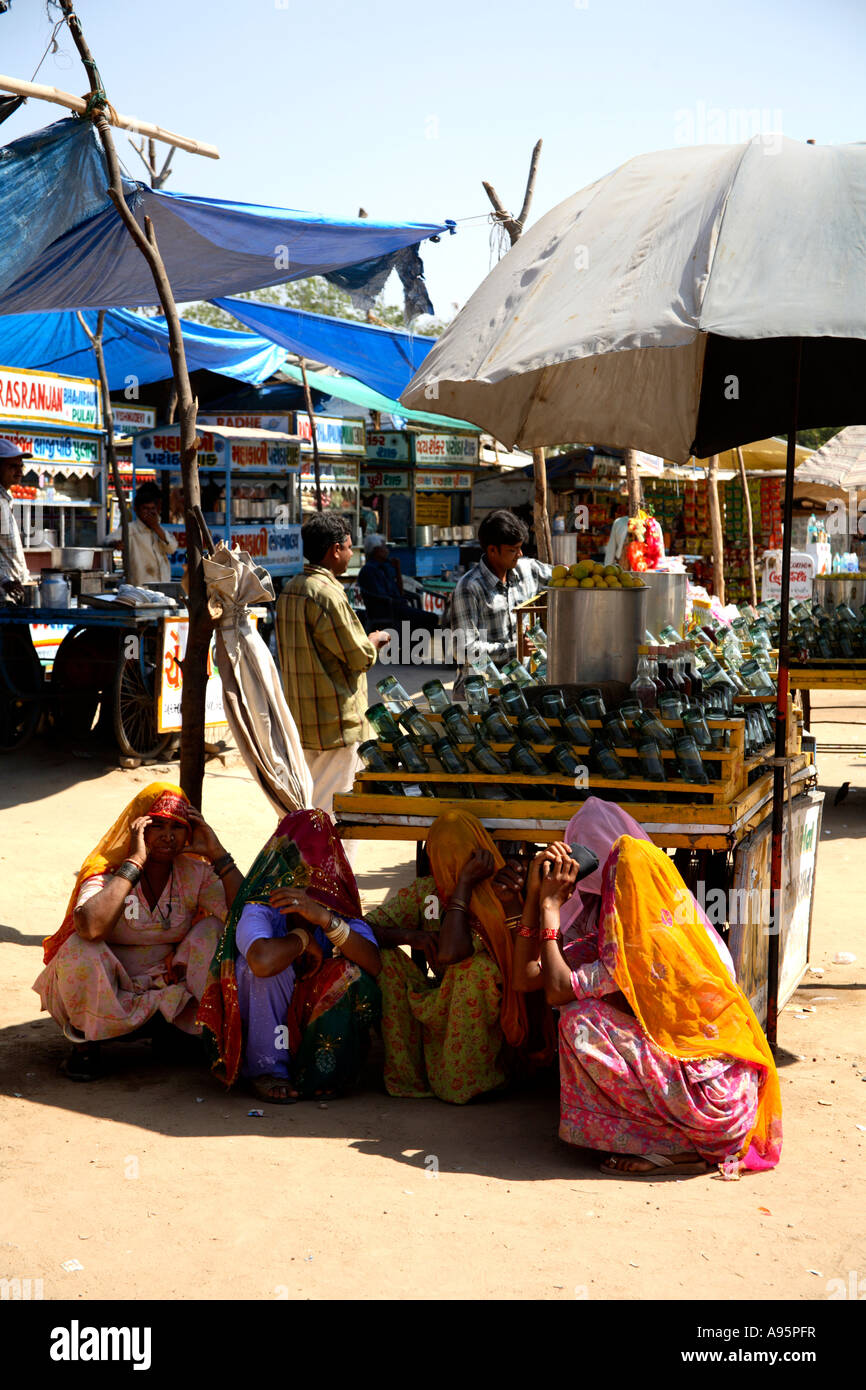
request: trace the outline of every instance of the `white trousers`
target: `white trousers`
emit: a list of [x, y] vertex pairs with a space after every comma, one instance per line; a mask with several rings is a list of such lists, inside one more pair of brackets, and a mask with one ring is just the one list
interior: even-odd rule
[[[313, 805], [333, 818], [333, 800], [335, 794], [350, 791], [354, 782], [355, 774], [361, 763], [357, 750], [359, 745], [355, 744], [335, 749], [321, 751], [304, 749], [304, 754], [313, 782]], [[344, 840], [343, 845], [349, 864], [354, 864], [358, 841]]]

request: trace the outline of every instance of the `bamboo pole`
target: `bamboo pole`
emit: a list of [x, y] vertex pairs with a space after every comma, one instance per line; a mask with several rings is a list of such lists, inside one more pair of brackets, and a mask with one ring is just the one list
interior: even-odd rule
[[322, 511], [323, 507], [321, 490], [320, 463], [317, 438], [316, 424], [312, 401], [311, 393], [307, 377], [304, 358], [299, 359], [307, 412], [310, 424], [314, 471], [315, 498], [317, 511]]
[[192, 393], [178, 311], [150, 218], [145, 217], [145, 231], [140, 228], [125, 201], [116, 149], [104, 108], [106, 102], [102, 82], [71, 0], [59, 0], [91, 85], [91, 116], [102, 143], [109, 172], [109, 194], [127, 230], [148, 262], [167, 323], [170, 356], [178, 396], [181, 466], [184, 493], [189, 591], [188, 596], [188, 636], [183, 668], [180, 784], [196, 808], [201, 806], [205, 753], [204, 742], [207, 660], [213, 625], [208, 609], [202, 563], [202, 538], [195, 512], [200, 506], [196, 427], [197, 403]]
[[755, 552], [753, 530], [753, 519], [751, 501], [746, 474], [742, 448], [738, 445], [736, 449], [740, 479], [744, 495], [747, 532], [747, 544], [751, 599], [752, 606], [756, 607], [758, 603], [755, 562]]
[[[106, 108], [108, 123], [117, 127], [195, 154], [214, 159], [220, 158], [217, 147], [170, 131], [152, 123], [119, 113], [109, 104]], [[80, 115], [88, 114], [88, 99], [75, 96], [55, 87], [30, 82], [0, 74], [0, 90], [23, 96], [37, 98], [66, 108]], [[67, 17], [77, 18], [71, 9], [60, 1]]]
[[625, 452], [626, 476], [628, 492], [628, 508], [630, 517], [636, 517], [642, 504], [642, 489], [635, 450], [627, 449]]
[[552, 563], [552, 541], [547, 499], [545, 449], [533, 449], [533, 468], [535, 484], [534, 507], [533, 511], [537, 554], [540, 561], [548, 564]]
[[107, 437], [106, 449], [113, 485], [119, 508], [121, 531], [122, 565], [127, 582], [130, 576], [129, 521], [114, 440], [114, 419], [103, 349], [104, 309], [98, 312], [96, 333], [91, 332], [81, 312], [77, 311], [77, 318], [92, 344], [96, 360], [103, 406], [103, 416]]
[[713, 553], [713, 578], [714, 591], [722, 605], [725, 601], [724, 558], [722, 529], [717, 475], [718, 469], [718, 454], [710, 456], [707, 462], [707, 480], [708, 502]]

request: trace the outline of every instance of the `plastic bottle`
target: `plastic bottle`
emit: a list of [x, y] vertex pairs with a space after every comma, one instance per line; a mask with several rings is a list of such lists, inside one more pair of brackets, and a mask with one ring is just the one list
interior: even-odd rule
[[809, 544], [817, 542], [818, 536], [818, 524], [814, 513], [811, 513], [807, 526], [807, 540]]

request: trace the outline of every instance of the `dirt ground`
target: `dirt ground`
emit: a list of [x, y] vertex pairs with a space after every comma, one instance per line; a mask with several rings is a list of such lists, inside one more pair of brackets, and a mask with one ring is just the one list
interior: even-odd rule
[[[866, 1110], [863, 1004], [866, 929], [862, 907], [866, 870], [866, 759], [853, 753], [820, 757], [821, 787], [828, 793], [818, 865], [811, 962], [826, 973], [808, 976], [779, 1023], [785, 1145], [779, 1169], [731, 1183], [714, 1176], [656, 1184], [602, 1179], [594, 1155], [570, 1149], [557, 1139], [558, 1100], [556, 1083], [462, 1108], [386, 1097], [374, 1066], [363, 1089], [350, 1099], [247, 1113], [257, 1104], [239, 1090], [228, 1094], [200, 1068], [156, 1066], [145, 1043], [113, 1046], [113, 1074], [93, 1085], [72, 1084], [57, 1069], [67, 1047], [30, 988], [41, 966], [41, 939], [58, 927], [78, 865], [137, 788], [177, 767], [118, 771], [99, 757], [71, 758], [39, 743], [0, 764], [0, 1069], [2, 1213], [0, 1220], [0, 1277], [42, 1279], [45, 1299], [312, 1298], [824, 1300], [831, 1280], [866, 1279], [863, 1225]], [[273, 827], [272, 813], [240, 762], [209, 763], [202, 809], [245, 869]], [[363, 900], [375, 904], [412, 877], [415, 847], [376, 841], [365, 845], [356, 867]], [[814, 700], [813, 727], [821, 742], [866, 742], [866, 702], [839, 693]], [[832, 965], [838, 951], [854, 952], [855, 964]], [[834, 808], [833, 793], [847, 780], [851, 792]]]

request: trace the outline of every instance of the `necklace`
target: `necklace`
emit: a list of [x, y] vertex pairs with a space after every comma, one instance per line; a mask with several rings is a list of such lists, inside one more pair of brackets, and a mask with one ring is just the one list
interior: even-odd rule
[[[162, 895], [156, 895], [156, 899], [152, 910], [158, 914], [161, 920], [163, 930], [168, 930], [171, 926], [172, 907], [173, 897], [173, 863], [170, 870], [169, 888], [169, 899], [166, 913], [163, 912], [159, 905], [159, 897]], [[142, 876], [151, 894], [154, 895], [154, 890], [149, 878], [143, 868], [142, 871]]]

